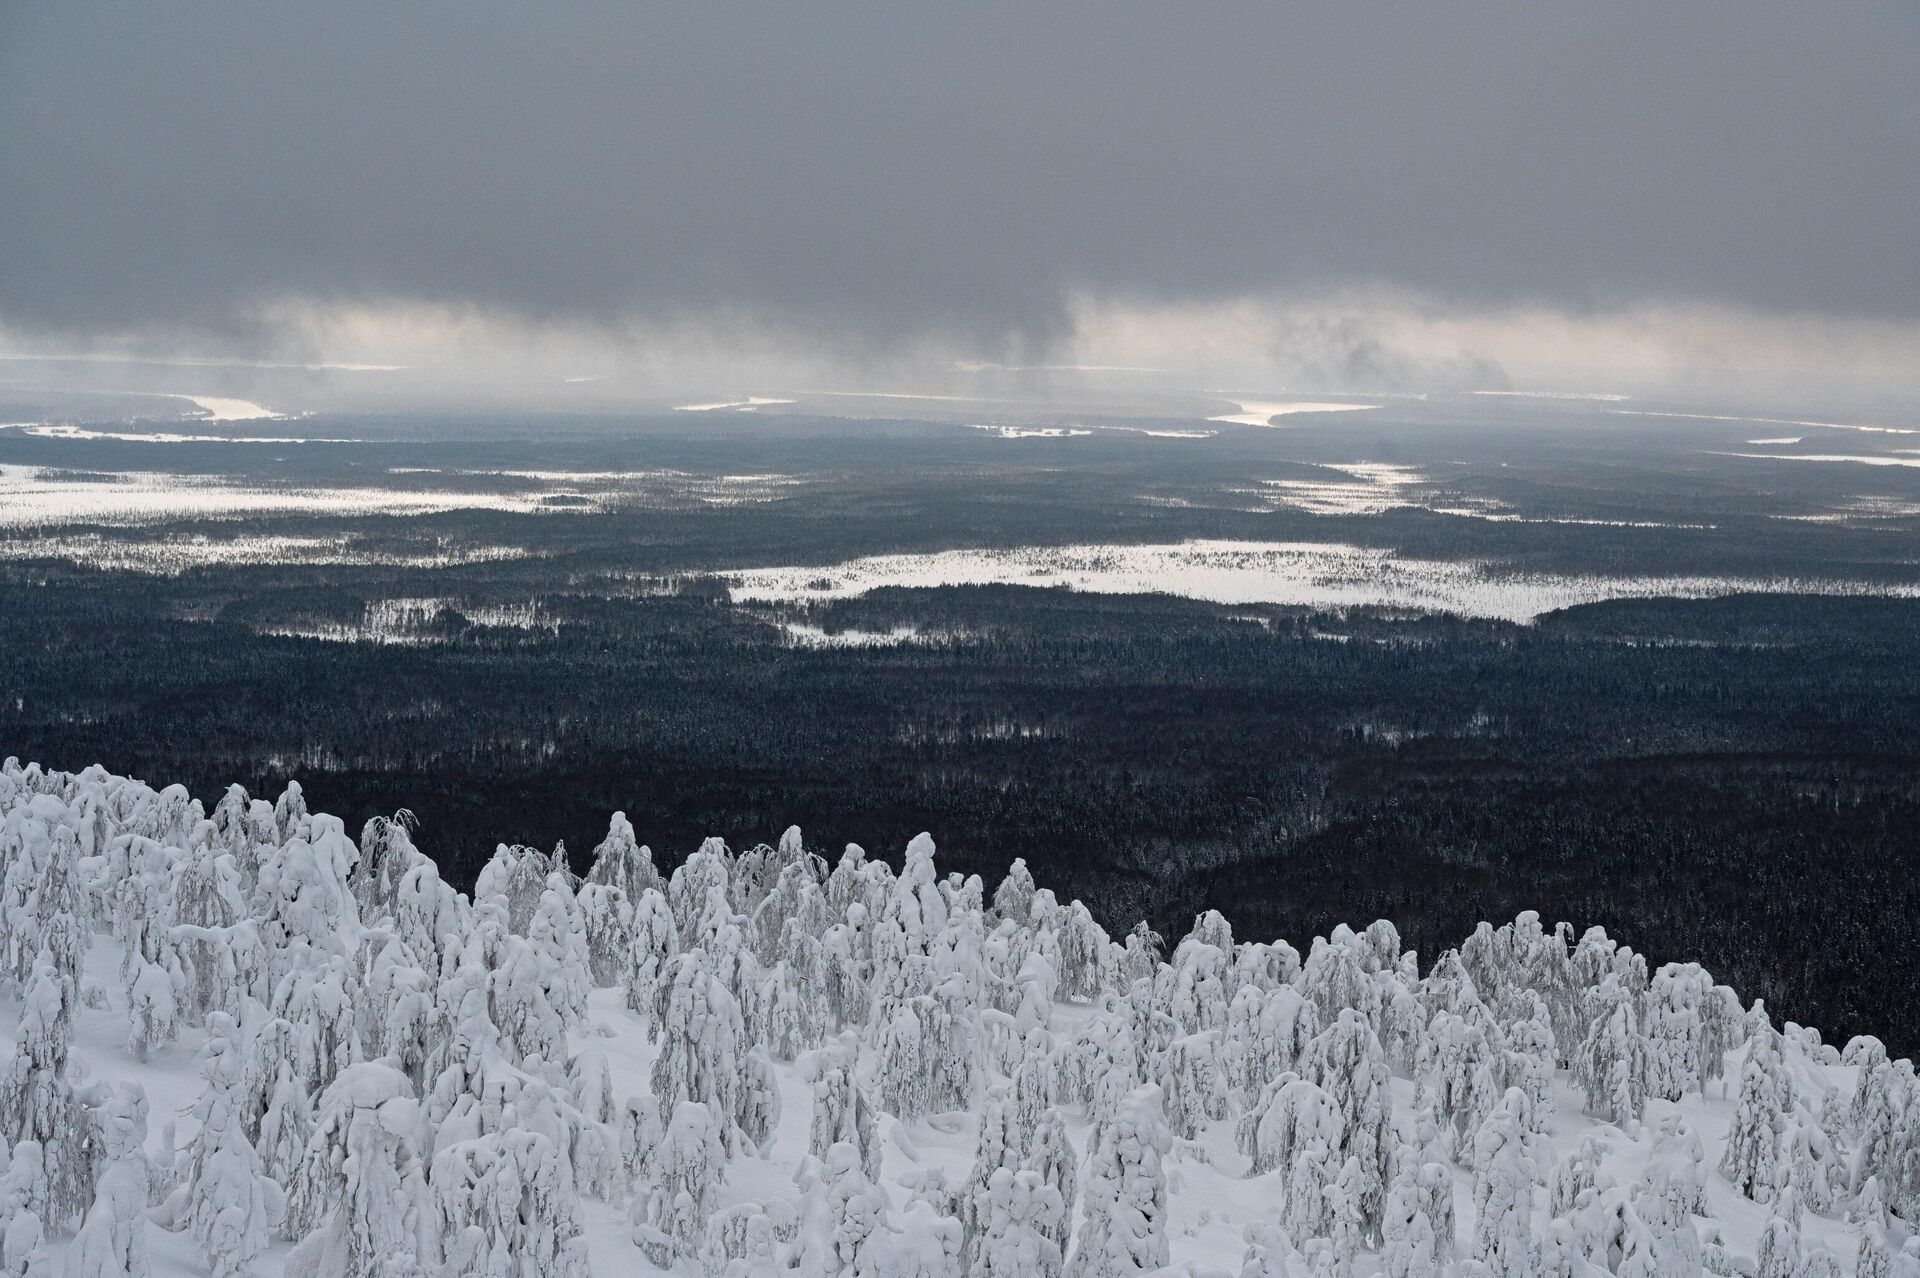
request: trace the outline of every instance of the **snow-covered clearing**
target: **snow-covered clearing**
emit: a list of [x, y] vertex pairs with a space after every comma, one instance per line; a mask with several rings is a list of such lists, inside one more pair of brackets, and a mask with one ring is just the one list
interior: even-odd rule
[[[288, 445], [314, 443], [337, 444], [351, 444], [364, 442], [358, 439], [321, 437], [193, 434], [163, 431], [112, 431], [67, 424], [21, 423], [0, 427], [0, 429], [16, 429], [29, 436], [71, 440], [104, 440], [145, 443], [210, 443]], [[205, 420], [229, 420], [219, 418]]]
[[211, 421], [224, 421], [270, 419], [282, 419], [285, 415], [251, 401], [236, 398], [195, 395], [176, 396], [194, 404], [199, 411], [198, 416]]
[[1088, 437], [1095, 433], [1091, 428], [1082, 427], [1001, 425], [991, 424], [969, 424], [971, 429], [987, 432], [1003, 439], [1058, 438]]
[[803, 480], [779, 474], [697, 475], [679, 472], [435, 471], [430, 468], [399, 468], [396, 473], [469, 475], [480, 481], [496, 476], [537, 481], [543, 487], [505, 492], [479, 481], [466, 489], [284, 484], [212, 475], [159, 471], [97, 472], [0, 463], [0, 530], [38, 529], [76, 522], [127, 527], [185, 519], [233, 520], [273, 515], [416, 515], [458, 510], [485, 510], [549, 514], [587, 513], [615, 506], [692, 504], [712, 507], [771, 502]]
[[1604, 935], [1523, 916], [1423, 965], [1385, 921], [1294, 946], [1239, 938], [1220, 914], [1204, 913], [1170, 955], [1143, 925], [1115, 941], [1078, 902], [1062, 904], [1016, 861], [996, 889], [937, 870], [932, 839], [918, 836], [896, 872], [850, 845], [831, 867], [799, 834], [739, 852], [711, 839], [667, 877], [617, 814], [584, 881], [549, 853], [502, 845], [468, 896], [445, 885], [402, 819], [370, 821], [357, 841], [292, 786], [272, 803], [231, 786], [209, 813], [183, 789], [7, 763], [0, 773], [0, 1033], [16, 1045], [0, 1070], [0, 1272], [13, 1276], [356, 1275], [679, 1275], [935, 1278], [981, 1275], [1501, 1278], [1894, 1276], [1920, 1274], [1920, 1083], [1873, 1038], [1834, 1048], [1683, 963], [1657, 969]]
[[1909, 467], [1920, 467], [1920, 457], [1876, 454], [1791, 454], [1724, 452], [1716, 455], [1736, 458], [1773, 461], [1855, 464], [1873, 466]]
[[675, 411], [688, 412], [707, 412], [727, 410], [751, 411], [763, 406], [786, 405], [795, 403], [793, 399], [785, 398], [749, 396], [743, 399], [683, 405], [676, 406]]
[[1610, 409], [1611, 413], [1624, 416], [1737, 423], [1753, 423], [1842, 430], [1881, 434], [1920, 434], [1920, 428], [1894, 427], [1873, 424], [1847, 423], [1814, 420], [1666, 411]]
[[1362, 403], [1305, 401], [1236, 400], [1229, 401], [1238, 407], [1235, 413], [1208, 417], [1208, 421], [1254, 426], [1269, 426], [1273, 417], [1307, 413], [1335, 413], [1378, 409], [1379, 405]]
[[383, 565], [416, 568], [436, 568], [528, 558], [532, 552], [520, 547], [468, 542], [442, 537], [426, 537], [397, 547], [373, 543], [356, 534], [289, 536], [252, 534], [230, 538], [214, 538], [201, 534], [169, 533], [149, 539], [117, 539], [96, 534], [59, 531], [47, 534], [27, 533], [0, 538], [0, 560], [55, 559], [85, 564], [100, 569], [173, 576], [211, 565], [318, 564]]
[[556, 509], [548, 503], [553, 496], [581, 497], [581, 493], [416, 491], [372, 486], [284, 486], [193, 474], [143, 471], [105, 475], [0, 463], [0, 529], [44, 528], [67, 523], [88, 523], [122, 527], [185, 519], [235, 519], [272, 515], [420, 514], [465, 509], [538, 512]]
[[1758, 591], [1915, 596], [1920, 587], [1794, 578], [1769, 579], [1697, 576], [1591, 576], [1508, 570], [1491, 563], [1401, 557], [1390, 550], [1335, 543], [1199, 540], [1174, 544], [993, 548], [863, 557], [830, 566], [795, 566], [723, 572], [735, 601], [789, 602], [853, 597], [883, 586], [922, 587], [1011, 583], [1115, 594], [1162, 593], [1226, 604], [1264, 603], [1316, 607], [1380, 606], [1527, 622], [1553, 609], [1617, 598], [1658, 597], [1703, 598]]
[[1610, 402], [1624, 402], [1630, 399], [1629, 395], [1614, 393], [1571, 392], [1516, 390], [1477, 390], [1470, 393], [1481, 396], [1575, 401]]

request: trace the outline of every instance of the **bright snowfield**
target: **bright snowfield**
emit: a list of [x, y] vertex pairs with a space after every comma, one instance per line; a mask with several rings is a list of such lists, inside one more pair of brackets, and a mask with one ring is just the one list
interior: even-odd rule
[[1839, 1050], [1749, 1007], [1695, 965], [1650, 966], [1596, 930], [1486, 925], [1423, 976], [1388, 922], [1292, 946], [1242, 941], [1212, 912], [1166, 958], [1144, 927], [1115, 943], [1078, 903], [1062, 905], [1017, 863], [988, 899], [980, 879], [939, 875], [927, 836], [913, 840], [898, 874], [851, 846], [830, 870], [795, 831], [739, 854], [712, 839], [665, 880], [618, 815], [584, 882], [548, 853], [502, 846], [467, 898], [412, 846], [407, 819], [369, 821], [356, 844], [336, 818], [309, 812], [296, 785], [271, 804], [232, 787], [208, 814], [184, 789], [7, 762], [0, 780], [0, 1030], [15, 1046], [0, 1068], [0, 1275], [681, 1275], [936, 1278], [953, 1275], [1544, 1276], [1756, 1274], [1769, 1278], [1920, 1275], [1920, 1093], [1911, 1064], [1864, 1037]]

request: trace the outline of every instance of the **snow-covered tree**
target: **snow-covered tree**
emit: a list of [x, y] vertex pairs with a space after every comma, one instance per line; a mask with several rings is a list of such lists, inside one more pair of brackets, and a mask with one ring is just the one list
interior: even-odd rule
[[282, 793], [273, 805], [273, 813], [277, 834], [276, 842], [285, 843], [298, 837], [309, 816], [303, 790], [297, 780], [289, 780]]
[[668, 970], [660, 1044], [651, 1075], [653, 1092], [668, 1113], [681, 1101], [694, 1101], [709, 1107], [727, 1152], [737, 1153], [747, 1040], [739, 1005], [715, 973], [704, 950], [693, 949], [676, 956]]
[[1035, 883], [1024, 858], [1015, 858], [995, 892], [993, 900], [993, 911], [997, 918], [1010, 921], [1021, 927], [1027, 926], [1035, 891]]
[[358, 944], [361, 919], [348, 882], [359, 854], [337, 818], [328, 815], [308, 816], [303, 813], [296, 827], [305, 837], [290, 837], [280, 846], [269, 851], [261, 865], [254, 909], [269, 951], [277, 956], [273, 978], [311, 963], [306, 952], [316, 951], [323, 955], [352, 956]]
[[790, 1248], [782, 1240], [798, 1227], [791, 1204], [784, 1200], [743, 1203], [716, 1212], [709, 1223], [707, 1237], [699, 1256], [705, 1272], [718, 1278], [780, 1278], [791, 1271]]
[[417, 823], [413, 813], [403, 808], [392, 817], [374, 816], [363, 828], [359, 844], [359, 859], [350, 877], [359, 915], [365, 922], [393, 916], [402, 881], [423, 859], [410, 839]]
[[1352, 1274], [1356, 1256], [1361, 1247], [1363, 1230], [1362, 1203], [1370, 1188], [1358, 1159], [1350, 1156], [1323, 1192], [1326, 1201], [1327, 1241], [1336, 1274]]
[[1207, 1123], [1227, 1117], [1227, 1099], [1225, 1079], [1219, 1063], [1220, 1031], [1208, 1031], [1176, 1038], [1169, 1050], [1163, 1088], [1173, 1135], [1182, 1140], [1195, 1140]]
[[653, 865], [651, 850], [638, 842], [632, 826], [624, 812], [615, 812], [610, 819], [606, 837], [594, 850], [594, 861], [585, 881], [591, 885], [599, 885], [618, 889], [626, 901], [635, 902], [647, 891], [663, 892], [666, 885]]
[[1032, 1130], [1023, 1167], [1036, 1173], [1058, 1193], [1064, 1212], [1057, 1219], [1057, 1233], [1050, 1235], [1064, 1255], [1068, 1241], [1068, 1228], [1078, 1196], [1078, 1158], [1070, 1140], [1064, 1118], [1058, 1109], [1049, 1108]]
[[1300, 1076], [1322, 1088], [1332, 1100], [1341, 1120], [1340, 1138], [1332, 1153], [1336, 1168], [1350, 1157], [1358, 1160], [1357, 1203], [1366, 1236], [1377, 1239], [1390, 1167], [1392, 1104], [1388, 1089], [1388, 1073], [1378, 1041], [1367, 1021], [1354, 1009], [1346, 1009], [1310, 1043], [1299, 1061]]
[[400, 1258], [424, 1259], [420, 1245], [428, 1211], [425, 1175], [418, 1149], [419, 1105], [404, 1074], [383, 1062], [363, 1062], [345, 1067], [319, 1097], [313, 1130], [301, 1163], [288, 1190], [289, 1227], [301, 1238], [288, 1260], [288, 1272], [319, 1278], [373, 1278], [393, 1271]]
[[1239, 1278], [1295, 1278], [1303, 1272], [1298, 1266], [1304, 1263], [1284, 1230], [1276, 1224], [1254, 1224], [1247, 1227], [1242, 1238], [1246, 1245]]
[[1647, 1092], [1647, 1046], [1639, 1025], [1633, 992], [1619, 976], [1608, 975], [1591, 996], [1592, 1023], [1576, 1057], [1576, 1074], [1586, 1094], [1588, 1111], [1610, 1122], [1623, 1124], [1638, 1121], [1644, 1109]]
[[1756, 1278], [1800, 1278], [1802, 1267], [1802, 1250], [1800, 1226], [1790, 1206], [1784, 1211], [1776, 1211], [1768, 1220], [1761, 1234], [1756, 1253]]
[[969, 1268], [977, 1266], [979, 1247], [990, 1212], [988, 1199], [990, 1182], [998, 1171], [1021, 1168], [1028, 1133], [1019, 1123], [1011, 1095], [1003, 1086], [990, 1093], [983, 1104], [975, 1144], [975, 1161], [959, 1194], [958, 1207], [963, 1229], [963, 1256]]
[[490, 1016], [501, 1032], [502, 1041], [520, 1058], [547, 1053], [584, 1017], [589, 978], [585, 958], [584, 932], [570, 907], [571, 894], [556, 884], [543, 894], [531, 917], [526, 938], [506, 937], [498, 967], [490, 974]]
[[803, 1172], [803, 1188], [810, 1215], [803, 1225], [803, 1272], [830, 1278], [853, 1278], [861, 1272], [870, 1241], [886, 1229], [887, 1197], [864, 1173], [858, 1151], [843, 1143], [830, 1147], [825, 1157], [811, 1162]]
[[1124, 957], [1121, 967], [1122, 980], [1129, 986], [1139, 979], [1151, 979], [1160, 960], [1164, 944], [1162, 938], [1143, 921], [1136, 925], [1124, 941]]
[[938, 1213], [928, 1201], [914, 1201], [901, 1213], [883, 1219], [882, 1226], [867, 1237], [859, 1252], [858, 1274], [865, 1278], [900, 1275], [904, 1278], [968, 1278], [960, 1263], [961, 1230], [957, 1219]]
[[1647, 999], [1646, 1020], [1648, 1095], [1673, 1102], [1703, 1088], [1706, 1074], [1705, 1056], [1709, 1048], [1705, 1011], [1713, 986], [1710, 978], [1697, 964], [1666, 964], [1654, 976]]
[[622, 893], [617, 889], [587, 882], [579, 889], [578, 900], [589, 972], [593, 985], [598, 988], [609, 988], [622, 985], [631, 966], [631, 909]]
[[245, 1058], [241, 1103], [251, 1141], [260, 1154], [264, 1173], [283, 1186], [290, 1185], [303, 1157], [312, 1127], [312, 1096], [298, 1069], [298, 1030], [282, 1017], [264, 1021], [253, 1033]]
[[779, 1122], [781, 1111], [780, 1083], [775, 1067], [764, 1049], [757, 1046], [749, 1050], [742, 1062], [740, 1084], [734, 1119], [736, 1127], [749, 1146], [763, 1154], [770, 1146]]
[[1021, 1041], [1012, 1072], [1012, 1098], [1017, 1122], [1024, 1131], [1032, 1132], [1061, 1094], [1060, 1074], [1061, 1060], [1054, 1050], [1052, 1034], [1036, 1027], [1028, 1031]]
[[1058, 1239], [1063, 1230], [1066, 1210], [1057, 1190], [1034, 1170], [995, 1169], [983, 1189], [978, 1241], [968, 1272], [986, 1278], [1058, 1278], [1064, 1264]]
[[812, 1100], [809, 1152], [822, 1160], [834, 1144], [847, 1143], [857, 1152], [864, 1172], [870, 1179], [878, 1174], [880, 1150], [876, 1142], [875, 1111], [863, 1087], [856, 1081], [854, 1065], [855, 1053], [850, 1045], [835, 1045], [813, 1054], [805, 1064], [811, 1082]]
[[1108, 936], [1081, 902], [1076, 900], [1068, 905], [1059, 935], [1059, 993], [1062, 998], [1079, 1001], [1090, 1001], [1099, 995], [1102, 981], [1103, 961], [1110, 942]]
[[666, 977], [668, 967], [681, 951], [679, 932], [666, 896], [658, 890], [649, 889], [630, 899], [629, 944], [630, 960], [625, 979], [626, 1003], [629, 1009], [639, 1013], [651, 1040], [657, 1032], [656, 1010], [660, 988]]
[[442, 1146], [434, 1156], [430, 1184], [436, 1228], [447, 1272], [488, 1278], [585, 1277], [589, 1272], [578, 1203], [567, 1153], [543, 1132], [512, 1128]]
[[0, 1274], [7, 1278], [51, 1278], [53, 1267], [47, 1248], [44, 1225], [34, 1206], [35, 1195], [44, 1184], [43, 1150], [37, 1141], [21, 1141], [14, 1147], [0, 1180]]
[[1537, 1171], [1529, 1149], [1524, 1114], [1527, 1099], [1515, 1089], [1510, 1091], [1476, 1135], [1474, 1195], [1475, 1216], [1471, 1255], [1488, 1269], [1491, 1278], [1522, 1278], [1530, 1272], [1533, 1230], [1532, 1196]]
[[92, 1199], [102, 1146], [94, 1131], [94, 1122], [67, 1075], [72, 1010], [64, 1000], [70, 985], [59, 977], [50, 959], [36, 964], [24, 994], [14, 1056], [0, 1075], [0, 1134], [11, 1147], [32, 1141], [42, 1152], [36, 1163], [39, 1178], [28, 1193], [29, 1206], [48, 1230], [64, 1230], [76, 1223]]
[[872, 1091], [881, 1108], [905, 1120], [968, 1107], [979, 1073], [976, 1010], [966, 1008], [958, 986], [945, 981], [934, 993], [910, 998], [879, 1027], [874, 1039]]
[[1520, 1089], [1527, 1098], [1529, 1131], [1542, 1134], [1549, 1130], [1554, 1114], [1553, 1079], [1557, 1049], [1550, 1023], [1550, 1013], [1545, 1001], [1530, 992], [1526, 995], [1530, 1011], [1527, 1016], [1508, 1025], [1505, 1032], [1506, 1052], [1503, 1073], [1509, 1085]]
[[1883, 1228], [1873, 1225], [1867, 1225], [1859, 1231], [1856, 1247], [1854, 1278], [1891, 1278], [1893, 1271], [1893, 1260]]
[[636, 1239], [655, 1265], [670, 1265], [675, 1257], [690, 1257], [699, 1251], [720, 1179], [726, 1172], [726, 1147], [721, 1137], [727, 1120], [699, 1101], [681, 1101], [673, 1106], [659, 1139], [643, 1163], [632, 1206]]
[[75, 866], [80, 852], [77, 832], [62, 824], [47, 832], [37, 857], [18, 856], [8, 868], [4, 916], [4, 941], [15, 977], [23, 987], [30, 981], [34, 967], [43, 959], [50, 964], [69, 1006], [78, 1002], [75, 990], [91, 940], [90, 921], [92, 912]]
[[1742, 1069], [1739, 1099], [1719, 1168], [1739, 1193], [1762, 1203], [1771, 1201], [1780, 1182], [1781, 1131], [1784, 1121], [1781, 1098], [1788, 1088], [1784, 1075], [1785, 1065], [1779, 1035], [1769, 1027], [1750, 1040]]
[[674, 871], [669, 881], [667, 894], [678, 932], [689, 946], [697, 944], [694, 939], [699, 929], [700, 916], [706, 911], [711, 894], [717, 890], [724, 896], [730, 884], [732, 857], [723, 840], [710, 837]]
[[1505, 1094], [1508, 1071], [1515, 1063], [1502, 1045], [1504, 1037], [1485, 1016], [1466, 1017], [1444, 1008], [1434, 1013], [1417, 1060], [1419, 1076], [1448, 1148], [1459, 1161], [1470, 1162], [1476, 1132]]
[[1885, 1230], [1890, 1224], [1887, 1204], [1877, 1175], [1867, 1175], [1847, 1212], [1847, 1218], [1852, 1222]]
[[177, 1007], [173, 974], [158, 964], [135, 956], [133, 978], [128, 984], [127, 999], [130, 1027], [127, 1050], [138, 1061], [145, 1061], [153, 1051], [172, 1042], [175, 1036]]
[[114, 1089], [100, 1104], [97, 1121], [103, 1167], [91, 1204], [65, 1261], [68, 1278], [142, 1278], [149, 1273], [147, 1208], [153, 1173], [144, 1150], [147, 1133], [147, 1099], [139, 1084], [124, 1084]]
[[1397, 1169], [1384, 1206], [1382, 1229], [1382, 1259], [1386, 1278], [1437, 1278], [1453, 1253], [1454, 1230], [1451, 1173], [1444, 1164], [1422, 1162], [1413, 1146], [1403, 1146], [1396, 1158]]
[[1279, 986], [1269, 991], [1247, 984], [1237, 992], [1229, 1009], [1227, 1061], [1230, 1079], [1247, 1100], [1258, 1096], [1273, 1079], [1293, 1068], [1321, 1028], [1317, 1007], [1290, 986]]
[[751, 939], [756, 956], [763, 966], [771, 966], [784, 957], [789, 957], [794, 937], [804, 937], [816, 943], [831, 921], [826, 895], [821, 885], [822, 865], [816, 856], [796, 851], [793, 858], [780, 868], [770, 890], [754, 905], [750, 920]]
[[245, 1080], [244, 1043], [230, 1017], [216, 1011], [208, 1019], [206, 1043], [202, 1055], [203, 1092], [191, 1110], [199, 1124], [187, 1150], [187, 1170], [179, 1192], [186, 1228], [205, 1250], [215, 1278], [245, 1274], [286, 1214], [282, 1188], [268, 1176], [247, 1132], [240, 1104]]
[[788, 920], [775, 962], [761, 988], [764, 996], [763, 1039], [770, 1054], [780, 1060], [791, 1060], [819, 1045], [834, 1028], [834, 1014], [827, 996], [826, 957], [819, 941], [801, 929], [795, 920]]
[[1160, 1088], [1150, 1084], [1130, 1091], [1113, 1117], [1097, 1126], [1090, 1142], [1083, 1183], [1083, 1213], [1066, 1271], [1075, 1278], [1116, 1278], [1166, 1265], [1170, 1257], [1166, 1225], [1168, 1184], [1164, 1161], [1172, 1142], [1166, 1127]]
[[1301, 993], [1317, 1006], [1323, 1024], [1329, 1024], [1344, 1014], [1352, 1013], [1363, 1019], [1370, 1033], [1378, 1022], [1382, 1001], [1380, 990], [1366, 970], [1366, 949], [1345, 927], [1337, 929], [1335, 938], [1317, 938], [1302, 969], [1297, 985]]

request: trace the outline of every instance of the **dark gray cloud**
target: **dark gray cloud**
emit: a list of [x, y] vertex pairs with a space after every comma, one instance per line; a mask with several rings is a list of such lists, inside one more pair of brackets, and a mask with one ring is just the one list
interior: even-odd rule
[[1907, 320], [1920, 310], [1920, 5], [1790, 0], [1672, 0], [1134, 4], [1083, 3], [451, 4], [0, 3], [0, 323], [46, 331], [239, 325], [263, 300], [417, 300], [497, 307], [536, 319], [737, 317], [859, 339], [956, 334], [983, 350], [1029, 350], [1068, 323], [1065, 299], [1078, 291], [1156, 301], [1380, 284], [1470, 306], [1538, 303], [1573, 309], [1663, 298]]

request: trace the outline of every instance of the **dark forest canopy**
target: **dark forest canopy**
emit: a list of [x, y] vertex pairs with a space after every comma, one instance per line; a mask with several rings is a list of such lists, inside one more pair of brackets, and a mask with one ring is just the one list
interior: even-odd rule
[[[1002, 587], [881, 592], [805, 614], [818, 628], [881, 630], [907, 616], [945, 637], [879, 648], [791, 647], [773, 623], [695, 589], [644, 599], [543, 598], [549, 628], [489, 628], [448, 607], [410, 644], [335, 643], [266, 633], [278, 611], [358, 613], [370, 583], [334, 568], [280, 593], [215, 571], [169, 587], [103, 573], [56, 591], [16, 582], [0, 589], [0, 738], [7, 754], [186, 781], [208, 803], [234, 778], [265, 794], [297, 776], [315, 804], [354, 822], [404, 806], [419, 815], [419, 843], [465, 884], [502, 839], [587, 852], [619, 809], [669, 864], [715, 832], [744, 847], [798, 822], [819, 847], [852, 841], [889, 855], [921, 828], [942, 830], [943, 861], [992, 880], [1021, 855], [1112, 927], [1144, 914], [1176, 936], [1199, 908], [1220, 907], [1246, 935], [1304, 937], [1389, 916], [1427, 960], [1486, 920], [1533, 909], [1583, 928], [1596, 923], [1657, 961], [1691, 958], [1781, 1013], [1839, 1037], [1872, 1030], [1902, 1053], [1920, 1046], [1911, 1006], [1920, 826], [1920, 602], [1778, 596], [1617, 603], [1567, 610], [1530, 627], [1359, 611], [1336, 614]], [[230, 599], [207, 620], [177, 620], [184, 594]]]

